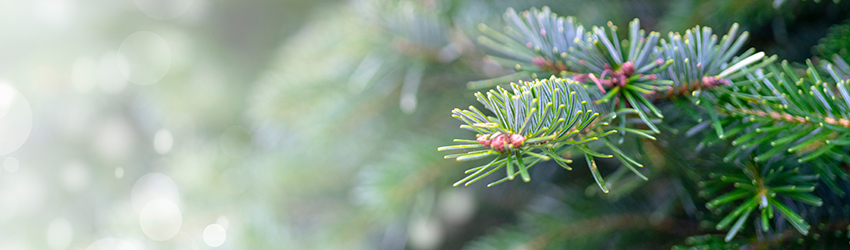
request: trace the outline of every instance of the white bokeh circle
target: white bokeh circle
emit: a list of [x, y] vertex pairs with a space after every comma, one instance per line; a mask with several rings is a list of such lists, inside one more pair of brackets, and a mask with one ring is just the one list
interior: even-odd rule
[[439, 220], [431, 218], [427, 219], [416, 219], [410, 224], [409, 235], [409, 242], [413, 249], [436, 249], [442, 242], [444, 238], [444, 233], [445, 233]]
[[193, 0], [134, 0], [135, 3], [139, 10], [149, 17], [160, 20], [167, 20], [176, 18], [187, 12], [193, 4]]
[[33, 114], [29, 104], [23, 95], [8, 83], [0, 81], [0, 139], [0, 155], [4, 155], [15, 151], [21, 147], [26, 141], [32, 129]]
[[13, 87], [5, 83], [0, 82], [0, 118], [4, 117], [8, 113], [17, 96], [16, 91]]
[[147, 203], [141, 211], [139, 217], [140, 226], [144, 234], [151, 239], [158, 241], [164, 241], [173, 238], [179, 231], [182, 225], [182, 215], [180, 210], [174, 202], [164, 199], [157, 199]]
[[131, 192], [131, 202], [134, 209], [139, 212], [150, 202], [157, 199], [163, 199], [171, 201], [172, 203], [179, 204], [180, 196], [178, 188], [175, 182], [171, 178], [164, 174], [158, 173], [150, 173], [139, 178], [134, 185]]
[[203, 237], [204, 241], [208, 246], [212, 247], [216, 247], [220, 246], [225, 242], [226, 238], [226, 232], [225, 228], [221, 225], [217, 224], [210, 224], [204, 229], [203, 233]]
[[167, 73], [171, 66], [172, 60], [172, 56], [170, 47], [167, 41], [161, 36], [155, 33], [148, 31], [140, 31], [132, 34], [125, 38], [118, 49], [119, 59], [118, 68], [121, 74], [130, 82], [142, 85], [146, 85], [155, 83], [161, 80]]

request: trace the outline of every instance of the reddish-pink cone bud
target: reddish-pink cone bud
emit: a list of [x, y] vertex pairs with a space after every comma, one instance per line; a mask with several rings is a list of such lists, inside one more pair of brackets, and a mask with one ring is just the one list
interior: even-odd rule
[[631, 76], [635, 71], [635, 67], [633, 62], [627, 61], [622, 64], [619, 70], [622, 74], [623, 75], [627, 77]]
[[653, 80], [657, 80], [657, 76], [654, 74], [650, 74], [652, 75], [648, 75], [648, 77], [649, 79], [655, 81]]
[[498, 152], [505, 152], [505, 148], [508, 143], [509, 138], [506, 135], [502, 134], [492, 139], [491, 144], [492, 149], [493, 149]]
[[509, 142], [513, 147], [514, 148], [518, 148], [522, 146], [524, 144], [525, 138], [524, 136], [517, 134], [511, 134], [509, 137]]
[[478, 137], [477, 136], [477, 141], [482, 145], [486, 147], [490, 147], [491, 143], [491, 141], [489, 138], [490, 134], [485, 134]]
[[655, 61], [656, 65], [660, 66], [664, 64], [664, 60], [662, 59], [658, 59]]

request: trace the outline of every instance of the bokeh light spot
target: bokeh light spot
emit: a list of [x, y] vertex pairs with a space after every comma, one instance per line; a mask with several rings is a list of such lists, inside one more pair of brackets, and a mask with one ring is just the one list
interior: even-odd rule
[[440, 223], [437, 219], [431, 218], [426, 219], [422, 218], [414, 221], [410, 226], [409, 232], [410, 242], [413, 249], [435, 249], [442, 243], [444, 231]]
[[0, 155], [4, 155], [15, 151], [21, 147], [27, 139], [32, 129], [32, 121], [33, 115], [29, 104], [22, 94], [9, 84], [0, 80], [0, 139]]
[[203, 233], [203, 237], [204, 241], [208, 246], [212, 247], [216, 247], [220, 246], [225, 242], [226, 238], [226, 232], [224, 227], [218, 224], [210, 224], [204, 229]]
[[175, 182], [171, 178], [164, 174], [158, 173], [152, 173], [143, 176], [136, 181], [131, 192], [131, 201], [134, 208], [138, 213], [150, 202], [157, 199], [165, 199], [177, 204], [180, 198], [179, 191]]
[[174, 202], [164, 199], [156, 199], [146, 204], [140, 213], [139, 222], [143, 233], [151, 239], [158, 241], [164, 241], [172, 238], [178, 233], [182, 225], [182, 213]]
[[118, 50], [120, 62], [118, 64], [118, 68], [122, 75], [128, 80], [133, 83], [144, 85], [152, 84], [161, 80], [166, 74], [171, 66], [172, 58], [171, 50], [166, 40], [159, 35], [155, 33], [147, 31], [139, 31], [125, 38]]

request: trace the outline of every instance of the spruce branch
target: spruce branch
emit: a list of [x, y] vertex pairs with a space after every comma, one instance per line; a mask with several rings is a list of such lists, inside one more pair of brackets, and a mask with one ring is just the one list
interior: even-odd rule
[[[576, 48], [576, 42], [584, 40], [588, 35], [583, 27], [575, 21], [575, 17], [560, 17], [555, 14], [547, 7], [543, 7], [539, 12], [536, 8], [518, 13], [510, 7], [504, 15], [504, 19], [508, 25], [500, 32], [491, 28], [484, 24], [478, 26], [479, 30], [483, 35], [478, 38], [478, 43], [490, 49], [497, 54], [489, 57], [506, 66], [518, 69], [516, 75], [528, 75], [534, 78], [547, 78], [552, 75], [559, 76], [567, 75], [571, 72], [576, 72], [574, 62], [567, 60], [568, 52]], [[482, 88], [507, 83], [491, 79], [468, 84], [472, 88]]]
[[[801, 76], [785, 61], [778, 65], [772, 64], [746, 75], [748, 81], [739, 81], [717, 98], [719, 105], [712, 107], [707, 106], [707, 110], [719, 113], [723, 116], [712, 122], [721, 137], [734, 138], [731, 144], [745, 150], [763, 146], [768, 149], [755, 157], [755, 162], [764, 162], [773, 157], [785, 153], [797, 154], [799, 164], [820, 157], [832, 158], [841, 161], [847, 161], [846, 157], [835, 157], [843, 154], [845, 146], [850, 144], [850, 101], [848, 93], [848, 81], [842, 78], [846, 76], [840, 66], [844, 63], [840, 58], [836, 58], [836, 64], [826, 63], [823, 68], [831, 75], [832, 80], [821, 76], [818, 68], [814, 67], [810, 61], [805, 69], [806, 75]], [[734, 150], [725, 160], [729, 161], [735, 158]]]
[[[541, 161], [552, 160], [569, 171], [572, 160], [561, 157], [566, 150], [575, 150], [584, 155], [595, 180], [601, 189], [607, 194], [608, 190], [593, 158], [611, 158], [616, 156], [626, 166], [645, 179], [635, 168], [644, 166], [626, 155], [613, 144], [607, 141], [606, 137], [618, 131], [609, 127], [609, 121], [617, 116], [617, 112], [609, 112], [607, 105], [594, 103], [595, 97], [599, 95], [595, 90], [575, 81], [552, 77], [548, 79], [514, 83], [510, 84], [510, 90], [498, 87], [483, 94], [479, 92], [475, 94], [479, 102], [493, 115], [487, 115], [473, 106], [466, 110], [456, 109], [452, 111], [454, 117], [464, 122], [460, 127], [477, 133], [475, 139], [460, 139], [454, 140], [465, 144], [441, 147], [438, 151], [461, 150], [466, 152], [448, 155], [444, 158], [463, 161], [487, 158], [492, 160], [487, 164], [467, 170], [470, 175], [455, 183], [469, 185], [502, 168], [506, 169], [507, 177], [489, 184], [491, 186], [510, 180], [519, 174], [525, 182], [531, 181], [528, 169]], [[587, 144], [596, 141], [603, 141], [606, 147], [612, 150], [612, 155], [602, 153]], [[635, 129], [628, 129], [634, 133], [646, 133]]]
[[[681, 97], [690, 97], [696, 104], [713, 97], [704, 98], [701, 91], [729, 85], [749, 73], [771, 63], [776, 57], [765, 58], [765, 54], [752, 49], [739, 53], [749, 34], [745, 32], [738, 36], [738, 25], [734, 25], [722, 39], [712, 33], [712, 29], [696, 27], [686, 31], [684, 35], [671, 32], [668, 36], [669, 42], [661, 38], [659, 32], [647, 32], [640, 28], [640, 21], [636, 19], [629, 23], [628, 38], [620, 40], [617, 34], [618, 28], [609, 21], [606, 28], [594, 26], [588, 31], [571, 17], [558, 17], [545, 7], [540, 11], [533, 9], [519, 14], [510, 8], [504, 16], [508, 25], [502, 34], [482, 24], [479, 28], [484, 35], [479, 38], [479, 43], [493, 50], [497, 55], [490, 57], [506, 66], [517, 68], [517, 74], [504, 78], [511, 79], [522, 76], [535, 78], [555, 75], [572, 79], [597, 87], [604, 95], [597, 102], [610, 102], [620, 109], [629, 109], [654, 133], [660, 133], [654, 122], [664, 116], [654, 103], [660, 100]], [[470, 87], [484, 87], [501, 83], [492, 79], [470, 83]], [[625, 114], [619, 119], [620, 126], [627, 127]]]

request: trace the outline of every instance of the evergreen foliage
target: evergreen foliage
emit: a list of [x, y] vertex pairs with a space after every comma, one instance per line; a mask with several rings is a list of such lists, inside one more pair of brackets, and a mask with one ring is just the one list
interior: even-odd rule
[[[352, 197], [337, 197], [344, 205], [329, 206], [323, 214], [309, 219], [322, 222], [321, 236], [302, 239], [299, 247], [330, 249], [636, 249], [845, 248], [848, 241], [848, 143], [848, 66], [844, 59], [827, 55], [808, 61], [783, 60], [777, 34], [765, 34], [765, 25], [790, 15], [805, 2], [785, 1], [780, 3], [719, 1], [681, 1], [666, 7], [647, 1], [602, 5], [570, 1], [547, 8], [542, 0], [525, 6], [486, 1], [373, 1], [351, 2], [348, 11], [325, 17], [284, 47], [279, 64], [260, 84], [255, 116], [300, 133], [306, 131], [299, 142], [282, 149], [292, 157], [314, 158], [341, 169], [321, 168], [328, 189], [347, 191]], [[461, 192], [478, 207], [472, 208], [451, 198]], [[293, 98], [305, 95], [315, 102], [294, 108], [283, 107], [302, 104]], [[714, 6], [723, 13], [702, 13], [698, 7]], [[281, 175], [298, 174], [293, 170], [281, 170]], [[751, 13], [735, 6], [753, 6]], [[574, 5], [595, 7], [576, 11]], [[554, 10], [576, 16], [558, 16]], [[443, 243], [428, 246], [429, 240]]]
[[[442, 147], [438, 150], [469, 150], [465, 153], [446, 155], [459, 161], [492, 158], [488, 164], [466, 170], [470, 175], [456, 183], [469, 185], [505, 166], [508, 176], [489, 185], [499, 184], [520, 174], [525, 182], [530, 181], [528, 167], [551, 159], [568, 170], [572, 161], [563, 157], [577, 150], [584, 157], [599, 187], [607, 194], [612, 187], [605, 184], [594, 158], [616, 156], [624, 166], [642, 178], [648, 179], [634, 167], [644, 167], [621, 149], [627, 132], [644, 139], [656, 140], [656, 134], [677, 133], [678, 129], [665, 125], [665, 116], [658, 106], [674, 103], [697, 122], [684, 133], [690, 137], [700, 135], [704, 138], [698, 147], [728, 143], [732, 145], [722, 159], [734, 166], [718, 165], [699, 186], [701, 196], [714, 198], [704, 204], [706, 208], [721, 215], [715, 229], [728, 231], [721, 243], [712, 236], [693, 238], [687, 244], [728, 248], [742, 229], [753, 224], [761, 234], [769, 234], [784, 226], [771, 225], [787, 221], [800, 235], [808, 235], [811, 227], [800, 213], [806, 206], [819, 207], [824, 201], [813, 193], [821, 181], [838, 197], [845, 197], [840, 184], [847, 181], [848, 147], [850, 143], [850, 99], [848, 88], [850, 72], [846, 62], [838, 54], [816, 67], [810, 60], [801, 68], [754, 49], [742, 50], [749, 35], [735, 24], [722, 38], [713, 33], [711, 28], [698, 26], [681, 33], [671, 32], [664, 40], [658, 32], [645, 32], [637, 19], [629, 23], [627, 39], [618, 39], [618, 27], [609, 22], [607, 28], [597, 27], [586, 29], [572, 17], [559, 17], [545, 7], [518, 13], [510, 8], [504, 16], [507, 26], [500, 31], [483, 24], [479, 25], [479, 43], [492, 51], [489, 59], [517, 70], [513, 75], [468, 83], [470, 88], [496, 87], [476, 97], [489, 113], [482, 112], [472, 106], [467, 110], [454, 109], [452, 116], [464, 122], [461, 127], [476, 132], [476, 139], [455, 139], [464, 144]], [[613, 155], [607, 155], [590, 146], [582, 144], [600, 140]], [[506, 82], [522, 78], [534, 79], [530, 81], [520, 80], [502, 87]], [[832, 35], [831, 41], [844, 38], [839, 35]], [[617, 134], [620, 140], [609, 140]], [[788, 204], [799, 203], [802, 207]]]

